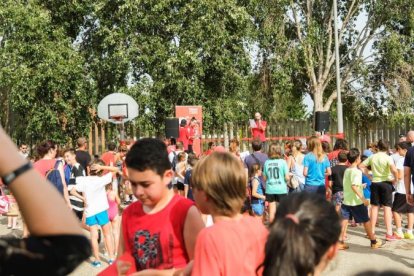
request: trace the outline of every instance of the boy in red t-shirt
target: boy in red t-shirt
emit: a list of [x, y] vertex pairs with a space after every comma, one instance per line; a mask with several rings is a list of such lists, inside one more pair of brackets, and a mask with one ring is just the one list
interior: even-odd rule
[[[161, 270], [170, 270], [164, 273], [172, 273], [177, 269], [183, 269], [193, 258], [196, 238], [199, 232], [204, 226], [199, 211], [191, 201], [173, 193], [169, 186], [174, 174], [171, 168], [165, 144], [159, 140], [148, 138], [140, 140], [133, 145], [126, 157], [126, 163], [133, 192], [138, 200], [123, 211], [118, 257], [128, 252], [134, 258], [137, 271], [147, 270], [148, 275], [158, 275]], [[121, 272], [128, 269], [127, 264], [120, 262], [117, 269]]]
[[241, 209], [245, 199], [247, 178], [242, 164], [236, 157], [229, 153], [216, 152], [198, 162], [193, 170], [192, 177], [193, 194], [197, 205], [203, 213], [212, 215], [215, 225], [202, 229], [197, 238], [192, 275], [256, 275], [256, 271], [264, 259], [264, 249], [268, 232], [260, 220], [253, 217], [241, 215]]

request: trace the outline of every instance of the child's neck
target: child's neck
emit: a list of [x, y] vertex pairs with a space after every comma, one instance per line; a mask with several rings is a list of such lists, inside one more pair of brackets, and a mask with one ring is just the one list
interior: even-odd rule
[[229, 221], [233, 220], [235, 221], [240, 220], [243, 216], [243, 215], [238, 213], [232, 216], [227, 216], [219, 214], [213, 212], [211, 215], [212, 215], [213, 221], [215, 223], [222, 221]]
[[348, 167], [351, 168], [357, 168], [358, 164], [357, 163], [353, 163]]
[[167, 190], [165, 196], [162, 197], [155, 205], [151, 206], [143, 205], [143, 209], [146, 214], [153, 214], [158, 212], [165, 208], [171, 200], [173, 198], [174, 194], [172, 190]]
[[338, 165], [346, 165], [346, 162], [339, 162]]

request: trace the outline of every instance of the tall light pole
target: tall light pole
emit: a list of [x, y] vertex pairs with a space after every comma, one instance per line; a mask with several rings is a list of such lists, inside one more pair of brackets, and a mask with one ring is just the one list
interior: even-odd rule
[[340, 67], [339, 52], [338, 25], [337, 18], [338, 20], [337, 9], [337, 0], [333, 0], [334, 20], [334, 25], [335, 47], [335, 54], [336, 74], [336, 78], [337, 100], [337, 109], [338, 131], [338, 135], [342, 138], [344, 137], [343, 122], [343, 112], [341, 96], [341, 84]]

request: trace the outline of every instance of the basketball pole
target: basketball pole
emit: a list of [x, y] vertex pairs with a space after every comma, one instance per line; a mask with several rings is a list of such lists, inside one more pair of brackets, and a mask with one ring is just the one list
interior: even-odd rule
[[344, 138], [343, 121], [343, 108], [341, 98], [341, 82], [340, 69], [339, 50], [338, 25], [337, 21], [338, 17], [337, 12], [337, 0], [333, 0], [334, 20], [334, 25], [335, 47], [335, 54], [336, 74], [336, 78], [337, 100], [337, 109], [338, 131], [338, 135], [340, 138]]

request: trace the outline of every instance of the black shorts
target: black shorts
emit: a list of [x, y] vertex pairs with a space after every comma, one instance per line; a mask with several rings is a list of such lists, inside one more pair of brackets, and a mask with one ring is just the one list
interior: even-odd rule
[[76, 216], [80, 221], [82, 221], [83, 213], [83, 211], [79, 211], [74, 209], [72, 209]]
[[350, 206], [342, 204], [341, 207], [342, 220], [349, 220], [353, 218], [356, 223], [365, 223], [369, 221], [370, 221], [368, 214], [368, 208], [362, 204], [360, 205], [354, 206]]
[[392, 200], [393, 186], [391, 182], [373, 182], [370, 188], [371, 190], [371, 204], [375, 206], [381, 206], [392, 207]]
[[266, 199], [264, 199], [270, 203], [273, 202], [279, 202], [288, 195], [286, 194], [267, 194], [265, 195]]
[[184, 184], [180, 182], [176, 182], [178, 183], [175, 185], [177, 189], [177, 190], [184, 191]]
[[405, 194], [395, 193], [394, 200], [392, 208], [392, 211], [395, 212], [404, 214], [409, 213], [414, 213], [414, 206], [407, 204], [406, 200], [406, 196]]

